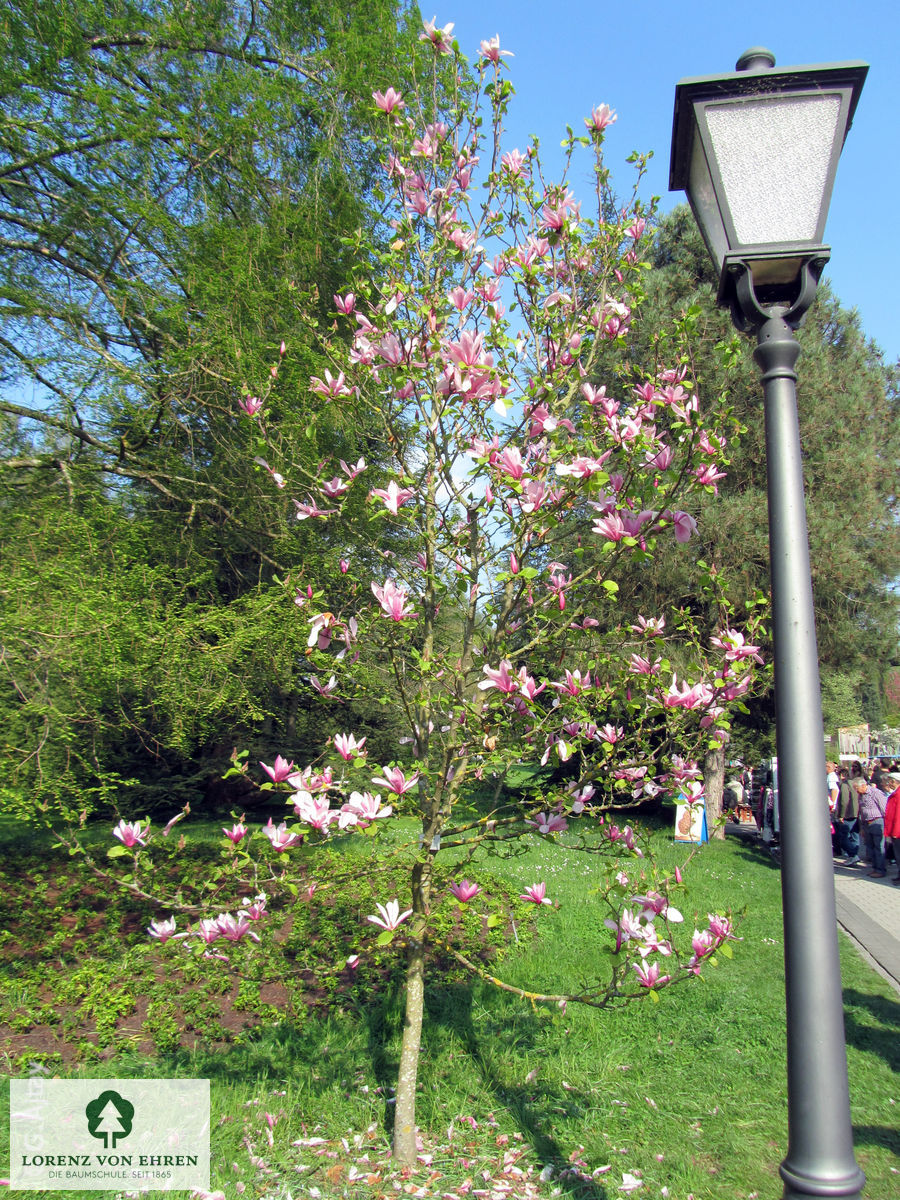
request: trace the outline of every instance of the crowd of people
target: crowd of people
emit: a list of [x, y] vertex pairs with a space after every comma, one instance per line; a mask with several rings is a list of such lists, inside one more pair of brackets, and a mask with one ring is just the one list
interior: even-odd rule
[[889, 860], [893, 862], [894, 869], [893, 884], [900, 884], [900, 762], [880, 760], [871, 761], [866, 768], [857, 760], [847, 766], [827, 762], [826, 792], [831, 815], [833, 850], [838, 864], [847, 867], [867, 866], [871, 878], [886, 878]]
[[[876, 759], [864, 764], [856, 759], [848, 764], [826, 763], [826, 795], [831, 824], [834, 859], [837, 866], [867, 868], [868, 877], [886, 879], [889, 865], [894, 864], [893, 884], [900, 885], [900, 760]], [[775, 772], [770, 764], [751, 771], [735, 763], [737, 769], [726, 785], [726, 804], [740, 820], [754, 820], [765, 841], [770, 842], [778, 837]]]

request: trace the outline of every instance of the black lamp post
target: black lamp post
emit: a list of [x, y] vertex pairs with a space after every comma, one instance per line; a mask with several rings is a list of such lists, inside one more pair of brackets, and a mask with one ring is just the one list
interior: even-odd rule
[[676, 88], [669, 189], [685, 191], [720, 275], [718, 303], [729, 305], [737, 327], [757, 333], [756, 359], [764, 386], [781, 839], [787, 1023], [788, 1152], [781, 1165], [785, 1200], [807, 1197], [860, 1197], [865, 1178], [853, 1154], [831, 847], [826, 811], [823, 729], [794, 368], [800, 350], [795, 333], [814, 298], [817, 283], [830, 252], [822, 239], [837, 162], [868, 68], [857, 62], [806, 68], [779, 68], [769, 50], [753, 49], [740, 58], [735, 74], [682, 80]]

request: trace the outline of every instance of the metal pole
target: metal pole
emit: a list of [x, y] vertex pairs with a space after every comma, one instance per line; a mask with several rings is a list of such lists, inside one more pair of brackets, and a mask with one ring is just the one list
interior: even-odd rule
[[823, 728], [794, 367], [801, 349], [792, 328], [775, 308], [759, 329], [754, 357], [763, 374], [768, 474], [768, 501], [781, 837], [787, 1026], [788, 1152], [780, 1167], [786, 1200], [810, 1197], [859, 1197], [866, 1178], [854, 1159], [850, 1111], [831, 846], [826, 805]]

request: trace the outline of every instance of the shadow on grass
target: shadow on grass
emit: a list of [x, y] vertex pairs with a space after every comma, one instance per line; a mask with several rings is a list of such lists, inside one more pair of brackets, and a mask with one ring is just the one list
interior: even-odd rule
[[738, 851], [738, 856], [759, 865], [764, 865], [780, 873], [780, 861], [777, 847], [773, 850], [761, 841], [749, 841], [741, 839]]
[[900, 1157], [900, 1132], [896, 1128], [873, 1125], [859, 1125], [853, 1124], [853, 1131], [854, 1143], [859, 1146], [863, 1145], [883, 1147], [889, 1149], [896, 1156]]
[[[430, 1024], [450, 1030], [462, 1046], [490, 1095], [513, 1117], [516, 1127], [529, 1142], [539, 1160], [556, 1168], [554, 1183], [561, 1193], [583, 1200], [610, 1200], [605, 1188], [584, 1175], [564, 1173], [570, 1161], [550, 1131], [553, 1121], [550, 1106], [566, 1105], [568, 1117], [578, 1117], [577, 1100], [585, 1107], [591, 1103], [590, 1099], [575, 1092], [562, 1096], [556, 1091], [537, 1082], [525, 1086], [510, 1083], [492, 1051], [496, 1035], [507, 1024], [501, 1016], [490, 1022], [491, 1028], [476, 1029], [472, 1014], [473, 990], [471, 986], [461, 984], [432, 991], [427, 1003], [427, 1019]], [[514, 1019], [508, 1023], [510, 1031], [514, 1025], [516, 1053], [520, 1053], [536, 1047], [540, 1025], [536, 1017], [517, 1008]]]
[[900, 1001], [855, 989], [845, 989], [843, 993], [844, 1007], [845, 1033], [847, 1044], [863, 1052], [878, 1055], [896, 1072], [900, 1072], [900, 1042], [897, 1035], [900, 1028]]

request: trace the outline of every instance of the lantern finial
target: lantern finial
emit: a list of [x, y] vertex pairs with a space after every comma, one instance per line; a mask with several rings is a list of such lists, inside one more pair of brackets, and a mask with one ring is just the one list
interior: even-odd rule
[[740, 56], [735, 67], [735, 71], [762, 71], [774, 68], [776, 62], [774, 54], [764, 47], [751, 47]]

